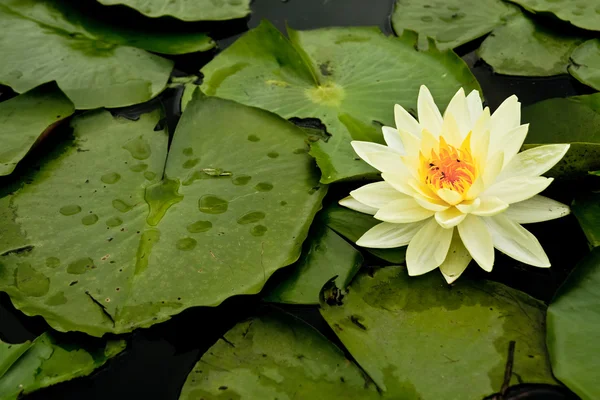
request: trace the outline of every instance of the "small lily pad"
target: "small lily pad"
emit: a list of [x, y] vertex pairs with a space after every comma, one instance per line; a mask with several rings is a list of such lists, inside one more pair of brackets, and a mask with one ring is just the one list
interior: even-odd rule
[[250, 12], [250, 0], [171, 0], [167, 2], [163, 0], [97, 0], [104, 5], [125, 5], [134, 9], [147, 16], [151, 17], [170, 16], [185, 21], [218, 20], [226, 20], [246, 17]]
[[569, 73], [579, 81], [584, 84], [589, 86], [597, 90], [600, 90], [600, 39], [593, 39], [585, 42], [575, 49], [571, 55], [571, 64], [569, 67]]
[[596, 0], [589, 0], [577, 1], [567, 0], [563, 1], [559, 0], [509, 0], [533, 12], [540, 13], [551, 13], [560, 19], [567, 21], [576, 26], [584, 29], [597, 31], [600, 30], [600, 1]]
[[591, 248], [600, 246], [600, 193], [588, 193], [577, 195], [571, 206], [571, 210], [577, 219], [586, 237]]

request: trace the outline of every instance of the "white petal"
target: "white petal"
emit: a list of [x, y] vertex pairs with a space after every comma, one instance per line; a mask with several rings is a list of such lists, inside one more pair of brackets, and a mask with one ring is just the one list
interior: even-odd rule
[[473, 214], [479, 216], [493, 216], [502, 212], [509, 208], [509, 204], [503, 201], [496, 197], [491, 196], [479, 197], [480, 202], [479, 207], [471, 212]]
[[431, 219], [422, 227], [409, 243], [406, 255], [406, 260], [409, 276], [420, 275], [429, 272], [442, 264], [446, 257], [452, 239], [453, 229], [442, 229], [435, 220]]
[[456, 205], [456, 209], [457, 208], [462, 212], [466, 214], [471, 213], [479, 208], [481, 201], [479, 198], [477, 198], [473, 200], [466, 200]]
[[350, 209], [363, 213], [373, 215], [377, 213], [378, 209], [371, 207], [361, 203], [355, 199], [349, 196], [337, 202], [341, 205]]
[[512, 204], [504, 214], [508, 218], [517, 223], [523, 224], [530, 223], [535, 223], [559, 218], [570, 214], [570, 208], [566, 205], [546, 197], [539, 195], [537, 195], [525, 201]]
[[443, 263], [439, 267], [448, 284], [453, 283], [464, 271], [472, 259], [471, 255], [465, 247], [460, 238], [459, 234], [455, 231], [453, 235], [448, 253]]
[[408, 184], [409, 180], [413, 178], [408, 171], [395, 171], [388, 173], [386, 172], [382, 173], [382, 178], [397, 190], [405, 194], [412, 196], [415, 194], [415, 190]]
[[450, 189], [444, 188], [437, 190], [437, 194], [439, 197], [450, 205], [455, 205], [459, 203], [463, 200], [463, 196], [459, 193]]
[[410, 157], [418, 157], [421, 145], [421, 137], [420, 139], [421, 134], [418, 136], [413, 135], [412, 133], [400, 130], [398, 132], [404, 146], [405, 154]]
[[484, 187], [488, 187], [492, 185], [496, 180], [497, 176], [501, 173], [503, 165], [504, 157], [504, 153], [500, 151], [493, 156], [488, 160], [484, 167], [482, 177]]
[[506, 167], [499, 176], [497, 180], [501, 180], [517, 176], [539, 176], [546, 172], [559, 162], [567, 152], [570, 146], [569, 144], [554, 144], [550, 145], [545, 145], [532, 148], [517, 154], [513, 159]]
[[[470, 118], [465, 94], [463, 88], [460, 88], [451, 100], [446, 109], [444, 115], [444, 122], [446, 122], [447, 117], [451, 114], [456, 124], [461, 138], [465, 137], [471, 129], [472, 124]], [[453, 143], [448, 142], [456, 147]], [[443, 128], [441, 132], [444, 132]]]
[[463, 243], [471, 255], [482, 269], [489, 272], [492, 270], [494, 262], [494, 247], [492, 237], [485, 223], [478, 216], [469, 215], [458, 227], [459, 234]]
[[476, 122], [480, 117], [480, 116], [483, 111], [483, 105], [480, 96], [479, 92], [477, 90], [473, 90], [466, 98], [467, 107], [469, 113], [471, 126], [474, 126]]
[[382, 222], [369, 230], [359, 238], [356, 244], [363, 247], [376, 248], [393, 248], [407, 245], [410, 241], [421, 228], [423, 226], [423, 222], [419, 222], [407, 224], [395, 224], [386, 222]]
[[397, 130], [394, 128], [386, 126], [382, 126], [382, 131], [386, 144], [391, 148], [395, 150], [401, 154], [405, 154], [405, 149], [399, 134]]
[[441, 227], [447, 229], [451, 228], [459, 224], [464, 220], [467, 215], [463, 213], [455, 207], [451, 207], [446, 210], [442, 211], [436, 212], [435, 217], [436, 220]]
[[485, 217], [483, 219], [491, 234], [494, 245], [498, 250], [517, 260], [530, 265], [540, 267], [550, 267], [550, 262], [539, 242], [534, 235], [517, 223], [511, 220], [502, 214], [491, 217]]
[[350, 192], [351, 196], [358, 201], [370, 207], [376, 208], [378, 209], [393, 201], [408, 198], [408, 196], [398, 191], [385, 181], [383, 182], [379, 182], [368, 184]]
[[375, 214], [375, 218], [385, 222], [398, 223], [410, 223], [420, 221], [428, 218], [434, 215], [434, 211], [427, 210], [422, 207], [412, 198], [407, 198], [405, 199], [397, 200], [390, 203], [379, 209], [379, 211]]
[[479, 196], [480, 194], [485, 188], [482, 176], [481, 175], [476, 178], [476, 179], [471, 186], [464, 197], [466, 201], [467, 200], [473, 200]]
[[523, 201], [530, 198], [546, 189], [550, 185], [554, 178], [536, 177], [514, 177], [495, 183], [483, 193], [482, 197], [493, 196], [498, 198], [502, 201], [509, 204]]
[[475, 124], [472, 130], [471, 139], [470, 137], [472, 155], [481, 168], [485, 165], [488, 155], [490, 140], [489, 124], [490, 120], [489, 108], [486, 107]]
[[394, 108], [394, 111], [396, 127], [399, 131], [405, 131], [410, 133], [420, 138], [422, 128], [415, 118], [409, 113], [400, 105], [396, 104]]
[[504, 101], [492, 115], [490, 122], [490, 126], [492, 142], [493, 143], [507, 133], [520, 125], [521, 113], [520, 104], [516, 96], [512, 95]]
[[406, 171], [406, 167], [403, 162], [400, 154], [396, 152], [384, 151], [386, 152], [371, 152], [364, 154], [365, 158], [361, 157], [369, 164], [378, 170], [382, 172], [387, 172]]
[[438, 137], [440, 133], [442, 122], [442, 117], [438, 108], [434, 101], [430, 92], [426, 86], [421, 85], [418, 98], [418, 116], [420, 125], [422, 129], [426, 129], [436, 137]]
[[437, 138], [440, 136], [434, 136], [429, 130], [425, 129], [422, 132], [420, 147], [420, 151], [424, 156], [429, 157], [432, 150], [439, 151], [439, 141]]
[[508, 165], [514, 158], [517, 154], [521, 148], [527, 135], [529, 125], [525, 124], [520, 126], [509, 132], [505, 136], [504, 140], [495, 144], [491, 143], [491, 148], [496, 148], [501, 149], [504, 153], [504, 166]]
[[446, 141], [449, 144], [455, 147], [460, 147], [463, 141], [463, 136], [459, 127], [458, 123], [455, 118], [453, 114], [447, 113], [444, 118], [441, 130], [442, 134], [441, 135]]
[[444, 202], [438, 200], [423, 196], [419, 195], [415, 195], [413, 198], [424, 208], [435, 212], [444, 211], [450, 207]]
[[352, 141], [351, 144], [354, 150], [359, 157], [366, 162], [371, 165], [372, 165], [367, 154], [372, 153], [388, 152], [390, 153], [400, 155], [399, 153], [390, 147], [371, 142], [359, 141]]

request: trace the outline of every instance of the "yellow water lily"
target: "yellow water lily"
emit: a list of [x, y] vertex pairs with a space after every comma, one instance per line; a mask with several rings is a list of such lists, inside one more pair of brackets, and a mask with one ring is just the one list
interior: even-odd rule
[[489, 108], [484, 109], [478, 91], [473, 91], [467, 96], [462, 88], [455, 94], [442, 117], [427, 87], [421, 86], [418, 98], [418, 121], [400, 105], [394, 106], [396, 128], [382, 127], [386, 145], [353, 140], [352, 145], [359, 157], [381, 172], [383, 181], [369, 184], [351, 192], [350, 196], [340, 201], [341, 205], [371, 215], [382, 222], [365, 233], [357, 242], [359, 246], [374, 248], [392, 248], [407, 245], [406, 261], [409, 275], [420, 275], [439, 267], [447, 282], [451, 283], [459, 277], [473, 258], [483, 270], [491, 271], [494, 264], [494, 248], [521, 262], [538, 267], [550, 267], [550, 262], [538, 240], [521, 225], [554, 219], [570, 214], [568, 206], [538, 194], [547, 188], [554, 179], [539, 176], [554, 166], [570, 148], [566, 143], [540, 146], [518, 153], [528, 132], [528, 124], [520, 124], [520, 104], [514, 95], [506, 99], [491, 116]]

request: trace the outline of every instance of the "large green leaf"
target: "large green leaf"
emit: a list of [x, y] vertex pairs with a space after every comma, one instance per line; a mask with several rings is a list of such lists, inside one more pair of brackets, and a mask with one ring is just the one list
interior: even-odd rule
[[494, 71], [501, 74], [527, 76], [550, 76], [562, 74], [566, 74], [570, 61], [570, 56], [574, 49], [585, 40], [585, 38], [554, 30], [536, 22], [533, 18], [521, 13], [509, 20], [506, 24], [495, 29], [484, 41], [478, 51], [480, 57], [493, 67]]
[[32, 342], [28, 341], [24, 343], [16, 344], [5, 343], [0, 340], [0, 379], [21, 356], [23, 354], [32, 346]]
[[[376, 225], [381, 222], [372, 217], [371, 215], [365, 214], [336, 205], [332, 205], [323, 211], [321, 215], [326, 225], [349, 240], [355, 242], [367, 231]], [[392, 249], [386, 249], [364, 248], [364, 250], [383, 260], [396, 264], [400, 264], [405, 261], [406, 247]]]
[[480, 87], [462, 60], [451, 51], [440, 52], [431, 45], [427, 51], [416, 51], [416, 37], [408, 33], [400, 38], [384, 36], [377, 28], [365, 27], [343, 28], [327, 28], [308, 31], [288, 30], [289, 41], [272, 25], [265, 21], [260, 26], [244, 35], [201, 70], [205, 78], [201, 88], [207, 94], [232, 99], [242, 103], [267, 109], [285, 118], [319, 118], [332, 137], [313, 143], [311, 150], [322, 172], [322, 182], [326, 183], [369, 175], [373, 175], [377, 172], [357, 157], [350, 144], [351, 139], [382, 142], [380, 124], [394, 125], [393, 106], [398, 103], [409, 109], [415, 110], [419, 86], [424, 83], [431, 89], [440, 107], [444, 107], [461, 85], [468, 91]]
[[311, 230], [309, 237], [304, 246], [303, 252], [297, 263], [289, 267], [284, 273], [277, 284], [265, 296], [266, 301], [282, 303], [299, 304], [319, 304], [321, 290], [326, 284], [334, 279], [334, 285], [338, 288], [346, 288], [362, 264], [363, 258], [360, 252], [329, 228], [316, 224]]
[[[36, 390], [79, 377], [88, 375], [98, 368], [105, 364], [108, 359], [113, 357], [125, 349], [126, 342], [122, 340], [115, 340], [101, 341], [84, 344], [71, 341], [60, 341], [46, 333], [37, 338], [34, 342], [21, 345], [12, 345], [12, 349], [25, 350], [18, 358], [13, 361], [4, 375], [0, 375], [0, 398], [5, 400], [19, 399], [21, 395], [30, 393]], [[0, 366], [4, 362], [2, 348], [10, 347], [10, 345], [0, 342]]]
[[[130, 105], [146, 101], [160, 93], [165, 87], [172, 68], [173, 62], [134, 47], [124, 46], [90, 37], [78, 31], [72, 32], [65, 30], [65, 24], [72, 24], [59, 19], [54, 25], [37, 22], [10, 10], [4, 3], [10, 0], [0, 0], [0, 52], [3, 57], [0, 66], [0, 83], [10, 86], [17, 92], [22, 93], [47, 82], [56, 81], [59, 87], [79, 109], [89, 109], [101, 107], [117, 107]], [[47, 17], [53, 19], [57, 15], [53, 14]]]
[[585, 235], [591, 248], [600, 246], [600, 193], [596, 192], [597, 193], [587, 193], [578, 195], [574, 200], [572, 204], [571, 209], [576, 217]]
[[41, 135], [45, 132], [50, 130], [63, 119], [73, 114], [74, 110], [73, 105], [54, 85], [45, 85], [6, 101], [0, 103], [0, 141], [2, 145], [0, 152], [0, 175], [7, 175], [11, 173], [19, 162], [28, 152]]
[[570, 143], [571, 147], [563, 159], [545, 175], [562, 178], [579, 178], [587, 175], [590, 170], [600, 169], [600, 94], [592, 94], [592, 95], [562, 98], [549, 99], [524, 108], [522, 112], [522, 119], [524, 123], [530, 123], [529, 132], [525, 141], [524, 148], [531, 148], [541, 144], [562, 143]]
[[184, 21], [217, 20], [224, 20], [242, 18], [250, 13], [250, 0], [172, 0], [168, 1], [162, 0], [97, 0], [104, 5], [113, 5], [122, 4], [137, 10], [141, 13], [150, 17], [171, 16]]
[[390, 399], [478, 399], [499, 391], [502, 385], [509, 349], [509, 342], [516, 341], [511, 383], [554, 383], [544, 341], [544, 307], [542, 303], [518, 291], [497, 283], [464, 279], [452, 287], [447, 286], [439, 274], [430, 274], [419, 277], [409, 277], [404, 267], [387, 267], [376, 271], [373, 276], [363, 272], [355, 278], [341, 306], [323, 305], [322, 314], [355, 359]]
[[0, 290], [8, 292], [14, 305], [28, 315], [41, 315], [57, 330], [79, 330], [97, 336], [107, 332], [124, 332], [163, 321], [188, 307], [217, 305], [232, 295], [257, 293], [273, 272], [296, 261], [310, 225], [326, 191], [318, 182], [318, 171], [310, 155], [295, 150], [304, 147], [304, 132], [292, 124], [270, 113], [221, 99], [200, 97], [190, 101], [175, 133], [166, 165], [167, 133], [154, 128], [161, 118], [158, 112], [142, 115], [137, 122], [116, 118], [106, 111], [91, 112], [74, 119], [74, 140], [65, 142], [26, 181], [31, 182], [0, 203], [4, 208], [0, 228], [14, 234], [9, 242], [0, 241], [4, 255], [0, 259]]
[[571, 64], [569, 68], [569, 71], [571, 75], [584, 84], [592, 87], [597, 90], [600, 90], [600, 39], [593, 39], [582, 44], [574, 50], [571, 56]]
[[392, 17], [393, 28], [400, 35], [404, 29], [411, 30], [435, 39], [440, 49], [451, 49], [487, 34], [496, 27], [505, 23], [506, 19], [518, 12], [518, 8], [499, 0], [447, 0], [443, 2], [436, 1], [410, 0], [396, 0], [395, 7]]
[[564, 383], [584, 400], [600, 399], [600, 385], [598, 385], [598, 372], [600, 368], [600, 358], [594, 356], [600, 353], [600, 341], [596, 339], [600, 336], [600, 248], [597, 247], [581, 261], [558, 292], [549, 307], [547, 318], [547, 343], [555, 376]]
[[590, 30], [600, 30], [600, 0], [594, 0], [576, 1], [568, 0], [564, 1], [560, 0], [509, 0], [518, 4], [531, 11], [541, 13], [547, 12], [555, 14], [558, 18], [569, 22], [578, 27]]
[[279, 312], [273, 312], [238, 324], [206, 352], [190, 373], [180, 395], [180, 400], [219, 399], [379, 399], [378, 393], [353, 362], [347, 360], [342, 352], [312, 327], [292, 316]]

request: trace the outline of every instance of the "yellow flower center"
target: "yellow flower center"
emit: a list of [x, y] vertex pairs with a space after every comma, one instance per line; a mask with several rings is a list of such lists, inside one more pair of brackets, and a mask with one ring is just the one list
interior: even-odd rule
[[440, 189], [444, 188], [452, 190], [462, 194], [467, 192], [477, 177], [477, 169], [470, 151], [470, 141], [468, 136], [460, 149], [446, 143], [443, 137], [440, 137], [440, 144], [438, 153], [433, 148], [429, 158], [421, 154], [421, 162], [420, 175], [429, 188], [436, 192]]

